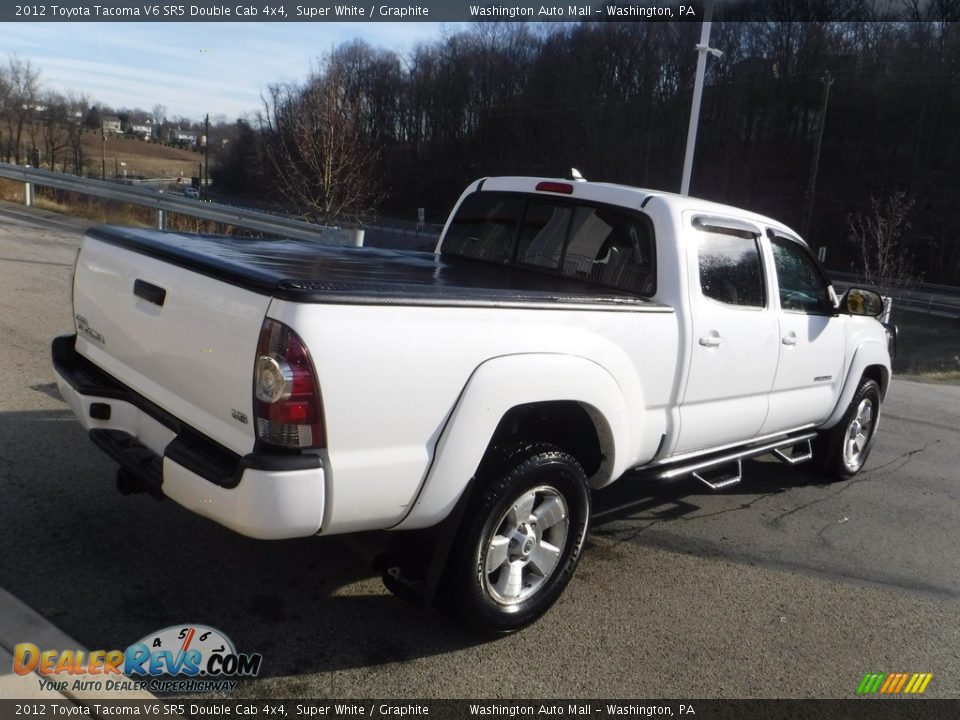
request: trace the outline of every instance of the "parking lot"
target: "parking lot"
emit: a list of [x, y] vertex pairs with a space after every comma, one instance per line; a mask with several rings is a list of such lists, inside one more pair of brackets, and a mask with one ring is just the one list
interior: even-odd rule
[[89, 441], [56, 392], [49, 360], [50, 339], [71, 330], [71, 270], [84, 222], [0, 203], [0, 584], [89, 649], [122, 648], [156, 630], [182, 623], [199, 623], [223, 630], [241, 651], [264, 654], [262, 675], [237, 689], [241, 697], [433, 698], [618, 697], [851, 697], [865, 672], [932, 672], [927, 697], [960, 697], [960, 466], [960, 386], [893, 381], [868, 469], [852, 481], [829, 484], [802, 468], [764, 461], [750, 462], [742, 484], [716, 494], [693, 481], [655, 486], [628, 479], [594, 497], [595, 516], [589, 550], [568, 590], [544, 620], [517, 635], [494, 641], [477, 640], [438, 614], [414, 608], [391, 596], [364, 561], [365, 540], [332, 538], [269, 542], [246, 539], [167, 502], [144, 495], [121, 496], [114, 487], [115, 467]]

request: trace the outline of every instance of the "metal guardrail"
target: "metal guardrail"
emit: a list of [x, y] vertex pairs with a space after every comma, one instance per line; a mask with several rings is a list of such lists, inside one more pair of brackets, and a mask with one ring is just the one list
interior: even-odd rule
[[359, 246], [363, 245], [364, 230], [333, 228], [262, 212], [195, 200], [96, 179], [86, 178], [0, 162], [0, 177], [21, 181], [26, 184], [26, 204], [32, 204], [34, 184], [152, 208], [158, 212], [158, 227], [163, 229], [165, 222], [164, 213], [171, 212], [289, 238], [316, 240], [327, 244]]
[[[940, 286], [932, 284], [917, 284], [910, 288], [895, 288], [889, 294], [889, 300], [895, 301], [898, 308], [910, 311], [950, 318], [960, 319], [960, 294], [954, 294], [950, 292], [959, 290], [951, 286]], [[844, 291], [852, 286], [858, 285], [868, 287], [862, 280], [851, 274], [830, 272], [830, 277], [838, 291]]]
[[[947, 294], [960, 295], [960, 286], [931, 283], [923, 281], [910, 283], [910, 288], [906, 289], [906, 292], [913, 292], [917, 290]], [[865, 282], [862, 276], [855, 273], [831, 270], [827, 272], [829, 276], [850, 284], [863, 283]]]

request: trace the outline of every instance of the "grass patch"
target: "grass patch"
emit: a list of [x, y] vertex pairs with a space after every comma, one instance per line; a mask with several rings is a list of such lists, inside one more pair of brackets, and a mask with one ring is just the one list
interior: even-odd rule
[[4, 200], [21, 204], [24, 204], [25, 187], [23, 182], [13, 180], [5, 178], [0, 178], [0, 200]]
[[99, 179], [104, 172], [108, 180], [118, 176], [136, 177], [159, 178], [191, 177], [199, 174], [199, 164], [202, 158], [201, 153], [195, 150], [169, 146], [156, 142], [148, 142], [124, 136], [107, 135], [103, 140], [99, 131], [86, 130], [82, 138], [85, 173]]
[[45, 210], [89, 219], [101, 224], [121, 225], [137, 227], [149, 227], [150, 224], [141, 213], [133, 212], [137, 209], [123, 204], [107, 201], [102, 201], [91, 198], [63, 200], [54, 196], [50, 196], [38, 189], [34, 201], [35, 207]]
[[[148, 228], [157, 228], [157, 210], [149, 208], [46, 187], [35, 186], [34, 206], [40, 209], [91, 220], [91, 224], [104, 224]], [[169, 230], [198, 233], [257, 235], [249, 230], [170, 212], [166, 212], [166, 228]], [[0, 179], [0, 199], [22, 204], [24, 199], [22, 182]]]
[[899, 345], [893, 368], [895, 373], [916, 376], [912, 379], [942, 382], [960, 382], [960, 319], [947, 318], [921, 313], [895, 309], [893, 320], [899, 329]]
[[960, 384], [960, 371], [944, 371], [946, 372], [926, 373], [920, 373], [915, 375], [907, 376], [910, 379], [925, 382], [955, 384]]

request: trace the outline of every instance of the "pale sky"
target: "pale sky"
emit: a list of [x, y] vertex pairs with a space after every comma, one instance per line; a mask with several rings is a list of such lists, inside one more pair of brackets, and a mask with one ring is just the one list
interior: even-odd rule
[[114, 107], [151, 109], [156, 103], [166, 106], [168, 116], [185, 116], [199, 121], [205, 113], [225, 116], [231, 121], [260, 108], [260, 93], [271, 83], [303, 80], [317, 60], [339, 44], [359, 37], [374, 46], [406, 52], [423, 40], [429, 41], [457, 28], [439, 23], [335, 22], [225, 23], [0, 23], [0, 64], [12, 53], [40, 68], [43, 89], [86, 94], [91, 102], [98, 101]]

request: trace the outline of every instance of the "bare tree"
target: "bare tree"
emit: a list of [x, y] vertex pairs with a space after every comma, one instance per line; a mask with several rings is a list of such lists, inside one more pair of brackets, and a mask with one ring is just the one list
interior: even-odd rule
[[864, 277], [867, 284], [874, 286], [881, 295], [888, 296], [916, 279], [913, 270], [913, 256], [906, 244], [905, 235], [910, 228], [909, 215], [915, 203], [914, 199], [900, 189], [881, 199], [871, 198], [871, 211], [865, 214], [855, 213], [848, 215], [848, 225], [851, 240], [860, 252]]
[[40, 71], [31, 65], [30, 60], [22, 61], [15, 55], [8, 58], [7, 75], [7, 99], [4, 116], [7, 131], [4, 155], [8, 160], [12, 157], [18, 165], [21, 161], [22, 143], [24, 130], [32, 131], [40, 89]]
[[89, 101], [85, 95], [76, 96], [68, 95], [67, 102], [67, 119], [68, 143], [73, 174], [84, 176], [85, 161], [82, 142], [84, 130], [84, 120], [89, 110]]
[[[68, 102], [63, 96], [55, 93], [50, 93], [45, 96], [43, 103], [43, 109], [40, 114], [43, 131], [43, 141], [45, 148], [45, 156], [50, 169], [55, 171], [58, 158], [70, 145], [70, 119]], [[67, 158], [63, 157], [60, 162], [64, 170], [67, 163]]]
[[3, 132], [5, 124], [9, 129], [9, 124], [7, 120], [11, 111], [11, 88], [6, 68], [0, 66], [0, 159], [7, 161], [9, 160], [9, 154], [7, 151], [6, 137]]
[[303, 216], [321, 222], [354, 221], [369, 215], [374, 211], [380, 195], [375, 169], [378, 152], [362, 129], [362, 102], [346, 92], [346, 79], [340, 67], [328, 61], [320, 72], [314, 74], [304, 87], [293, 85], [271, 85], [260, 120], [264, 136], [265, 159], [281, 194], [296, 206]]

